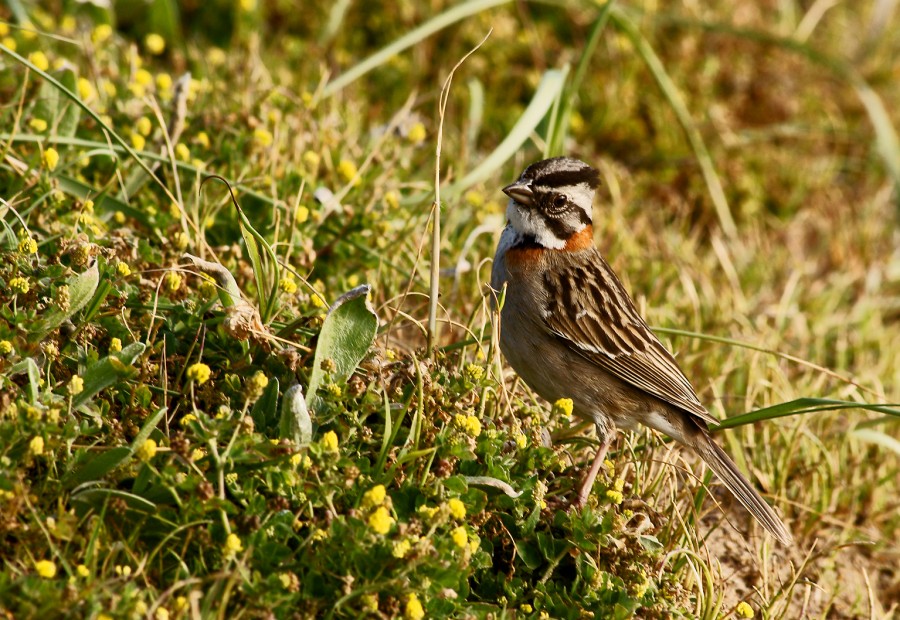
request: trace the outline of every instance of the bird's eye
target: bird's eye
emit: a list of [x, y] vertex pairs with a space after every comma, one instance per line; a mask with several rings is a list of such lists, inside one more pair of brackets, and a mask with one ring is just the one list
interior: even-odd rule
[[566, 206], [568, 201], [566, 196], [562, 194], [559, 194], [554, 197], [552, 202], [553, 206], [557, 209], [562, 209]]

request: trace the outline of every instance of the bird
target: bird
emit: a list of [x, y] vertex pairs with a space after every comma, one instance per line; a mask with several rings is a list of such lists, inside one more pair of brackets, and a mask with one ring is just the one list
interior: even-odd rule
[[528, 165], [516, 181], [501, 190], [509, 197], [506, 213], [507, 223], [501, 234], [491, 270], [494, 309], [499, 309], [499, 346], [509, 364], [529, 387], [551, 403], [563, 398], [572, 399], [574, 414], [595, 424], [600, 443], [593, 462], [580, 487], [574, 507], [584, 507], [617, 429], [635, 430], [641, 423], [694, 450], [765, 529], [784, 545], [792, 544], [792, 536], [773, 508], [769, 506], [722, 448], [711, 437], [708, 425], [719, 422], [704, 406], [672, 355], [645, 322], [620, 280], [593, 242], [593, 201], [600, 179], [599, 171], [582, 161], [568, 157], [554, 157]]

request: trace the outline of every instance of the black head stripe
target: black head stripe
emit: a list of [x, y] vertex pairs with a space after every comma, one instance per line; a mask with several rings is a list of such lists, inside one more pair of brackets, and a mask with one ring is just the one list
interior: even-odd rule
[[558, 157], [537, 162], [529, 166], [522, 175], [522, 180], [532, 180], [545, 187], [562, 187], [584, 183], [592, 189], [596, 189], [600, 184], [599, 172], [582, 161], [566, 157]]
[[596, 189], [599, 184], [599, 172], [589, 166], [585, 166], [584, 168], [572, 170], [562, 170], [542, 175], [536, 179], [536, 183], [546, 187], [562, 187], [579, 185], [583, 183], [588, 185], [592, 189]]

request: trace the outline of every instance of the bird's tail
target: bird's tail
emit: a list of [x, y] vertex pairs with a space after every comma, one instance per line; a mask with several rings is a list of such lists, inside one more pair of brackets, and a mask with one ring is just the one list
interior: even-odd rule
[[724, 483], [745, 508], [774, 536], [783, 544], [788, 545], [792, 544], [792, 537], [787, 528], [776, 513], [757, 492], [731, 459], [712, 439], [706, 432], [699, 432], [694, 438], [693, 446], [701, 457]]

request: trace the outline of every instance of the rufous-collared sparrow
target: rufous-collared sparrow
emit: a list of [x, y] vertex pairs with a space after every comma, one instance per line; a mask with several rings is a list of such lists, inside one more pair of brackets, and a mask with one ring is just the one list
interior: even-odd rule
[[783, 544], [791, 543], [791, 536], [784, 524], [727, 455], [710, 437], [707, 424], [718, 422], [703, 405], [673, 357], [643, 320], [626, 290], [593, 243], [592, 204], [600, 173], [582, 161], [565, 157], [542, 160], [527, 167], [518, 180], [502, 190], [509, 196], [506, 227], [502, 233], [492, 268], [492, 287], [503, 300], [500, 312], [500, 347], [511, 366], [532, 389], [549, 402], [571, 397], [576, 415], [596, 423], [601, 444], [579, 493], [576, 505], [584, 506], [617, 428], [634, 429], [639, 423], [656, 430], [695, 450], [746, 508]]

